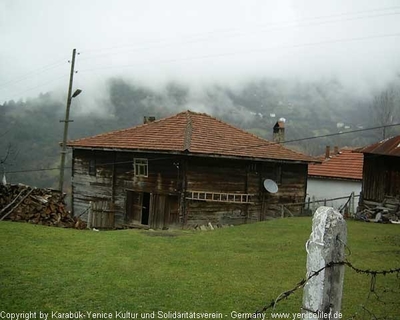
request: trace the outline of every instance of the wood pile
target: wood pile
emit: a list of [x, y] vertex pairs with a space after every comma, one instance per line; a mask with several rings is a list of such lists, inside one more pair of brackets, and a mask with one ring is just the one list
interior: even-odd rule
[[35, 224], [70, 228], [85, 229], [87, 224], [79, 218], [72, 217], [71, 212], [67, 210], [64, 200], [65, 195], [56, 190], [48, 189], [33, 188], [22, 184], [14, 185], [6, 184], [8, 185], [0, 185], [0, 220], [23, 221]]
[[397, 223], [400, 223], [400, 199], [395, 197], [388, 197], [387, 195], [382, 203], [364, 200], [362, 205], [364, 209], [356, 214], [356, 219], [363, 220], [369, 222]]

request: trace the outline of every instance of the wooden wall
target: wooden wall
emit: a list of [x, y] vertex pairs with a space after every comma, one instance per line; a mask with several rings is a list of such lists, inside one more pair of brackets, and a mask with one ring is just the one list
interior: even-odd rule
[[364, 154], [363, 181], [363, 185], [362, 190], [364, 199], [378, 202], [382, 202], [385, 196], [400, 196], [400, 161], [399, 157]]
[[[199, 159], [193, 158], [188, 161], [187, 172], [187, 189], [197, 191], [255, 194], [252, 198], [254, 204], [244, 204], [188, 200], [186, 222], [190, 225], [199, 224], [203, 221], [220, 224], [241, 224], [265, 220], [269, 217], [281, 216], [281, 203], [305, 202], [307, 175], [307, 165], [301, 164], [281, 164], [269, 162], [256, 162], [220, 159]], [[268, 193], [263, 186], [264, 179], [271, 179], [278, 182], [279, 192], [275, 194]], [[287, 206], [294, 215], [301, 215], [303, 206]]]
[[[74, 149], [73, 152], [72, 185], [72, 208], [74, 216], [78, 216], [84, 213], [81, 217], [85, 220], [87, 220], [87, 214], [90, 201], [97, 202], [102, 201], [107, 202], [111, 202], [112, 196], [112, 166], [104, 164], [113, 162], [113, 153], [107, 152], [95, 152], [78, 150]], [[97, 172], [96, 176], [89, 175], [89, 163], [90, 159], [95, 159], [97, 163]]]
[[[180, 224], [194, 225], [211, 223], [216, 224], [241, 224], [265, 220], [270, 216], [281, 216], [281, 203], [304, 202], [306, 193], [307, 165], [267, 162], [261, 162], [215, 158], [206, 158], [157, 154], [136, 154], [129, 152], [95, 151], [77, 149], [73, 150], [73, 175], [72, 182], [74, 215], [78, 215], [86, 210], [90, 201], [109, 201], [109, 206], [115, 213], [115, 224], [120, 225], [126, 223], [126, 211], [136, 206], [141, 208], [141, 204], [127, 203], [137, 193], [151, 193], [151, 226], [158, 228]], [[254, 194], [251, 204], [199, 201], [186, 199], [184, 192], [195, 191], [227, 193]], [[148, 177], [139, 177], [134, 175], [133, 158], [148, 158]], [[268, 178], [277, 181], [280, 191], [275, 194], [268, 193], [263, 186], [263, 181]], [[96, 175], [89, 175], [89, 165], [91, 159], [96, 161]], [[302, 206], [288, 208], [295, 214], [301, 214]], [[130, 219], [139, 224], [141, 219], [132, 212]], [[87, 218], [85, 213], [82, 217]]]
[[[275, 194], [264, 193], [266, 197], [266, 215], [276, 217], [281, 216], [282, 204], [295, 215], [301, 215], [304, 207], [303, 205], [287, 205], [294, 203], [304, 203], [306, 197], [308, 168], [307, 165], [301, 164], [289, 164], [285, 163], [280, 165], [278, 181], [279, 191]], [[268, 179], [268, 175], [264, 177]]]
[[[73, 207], [74, 215], [78, 215], [87, 209], [90, 201], [95, 201], [106, 200], [110, 202], [110, 206], [115, 212], [115, 221], [117, 225], [125, 223], [126, 201], [127, 191], [137, 191], [155, 194], [174, 195], [178, 195], [178, 189], [180, 186], [179, 173], [175, 163], [177, 163], [177, 158], [173, 156], [154, 154], [136, 154], [129, 152], [94, 151], [75, 149], [73, 153], [73, 175], [72, 179], [73, 201]], [[139, 177], [134, 175], [133, 161], [134, 157], [141, 158], [147, 158], [149, 171], [148, 177]], [[92, 158], [96, 161], [96, 176], [89, 175], [89, 163]], [[85, 213], [82, 218], [87, 218]]]

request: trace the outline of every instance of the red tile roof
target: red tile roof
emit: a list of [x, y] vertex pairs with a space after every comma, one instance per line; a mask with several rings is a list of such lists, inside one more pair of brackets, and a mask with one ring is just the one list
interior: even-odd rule
[[68, 147], [77, 148], [122, 149], [140, 151], [181, 152], [185, 152], [190, 154], [213, 155], [229, 157], [258, 158], [306, 162], [319, 161], [314, 158], [291, 150], [280, 145], [266, 140], [221, 121], [206, 114], [189, 111], [185, 111], [169, 117], [127, 129], [110, 132], [67, 142]]
[[390, 138], [386, 139], [371, 145], [363, 148], [357, 149], [357, 152], [375, 154], [393, 156], [400, 156], [400, 135]]
[[322, 164], [309, 164], [308, 169], [308, 173], [309, 177], [323, 177], [335, 179], [343, 179], [362, 180], [363, 164], [363, 154], [353, 152], [353, 149], [347, 148], [342, 148], [338, 154], [333, 155], [329, 158], [323, 160]]

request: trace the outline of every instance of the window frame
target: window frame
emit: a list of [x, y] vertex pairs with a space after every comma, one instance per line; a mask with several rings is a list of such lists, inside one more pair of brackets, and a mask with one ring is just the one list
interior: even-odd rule
[[148, 177], [148, 159], [146, 158], [134, 158], [133, 166], [134, 168], [134, 175], [140, 177]]

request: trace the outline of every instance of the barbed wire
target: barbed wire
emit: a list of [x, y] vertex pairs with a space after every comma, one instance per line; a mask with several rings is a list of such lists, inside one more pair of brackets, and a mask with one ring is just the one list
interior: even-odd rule
[[[255, 311], [247, 320], [257, 318], [257, 315], [264, 313], [269, 309], [274, 309], [277, 303], [282, 300], [287, 298], [306, 285], [308, 281], [317, 276], [323, 271], [328, 268], [336, 266], [346, 266], [354, 271], [359, 274], [366, 274], [371, 276], [370, 292], [375, 293], [376, 275], [384, 275], [393, 274], [397, 273], [398, 278], [400, 274], [400, 267], [391, 269], [382, 270], [362, 269], [354, 266], [350, 261], [344, 260], [345, 261], [330, 262], [323, 267], [318, 270], [313, 272], [306, 278], [304, 278], [300, 281], [291, 289], [279, 294], [277, 298], [273, 300], [268, 304], [267, 304], [260, 309]], [[372, 315], [377, 319], [370, 310], [366, 309], [364, 305], [365, 312], [366, 311]], [[316, 313], [319, 311], [305, 310], [310, 312]], [[304, 308], [301, 309], [306, 310]]]
[[[375, 300], [386, 307], [389, 305], [395, 306], [396, 311], [398, 308], [398, 299], [395, 298], [400, 296], [400, 291], [396, 291], [393, 289], [388, 290], [386, 287], [380, 294], [385, 294], [395, 300], [392, 302], [382, 300], [382, 296], [378, 294], [376, 287], [376, 275], [371, 277], [370, 287], [368, 293], [364, 302], [360, 304], [358, 309], [347, 319], [352, 320], [360, 319], [364, 320], [368, 318], [370, 319], [379, 320], [398, 319], [398, 315], [395, 315], [395, 318], [394, 318], [387, 314], [383, 315], [380, 317], [372, 311], [373, 307], [373, 301], [370, 300], [371, 296], [375, 297]], [[397, 277], [399, 280], [399, 273], [397, 273]], [[400, 288], [400, 281], [399, 283], [399, 290]]]

